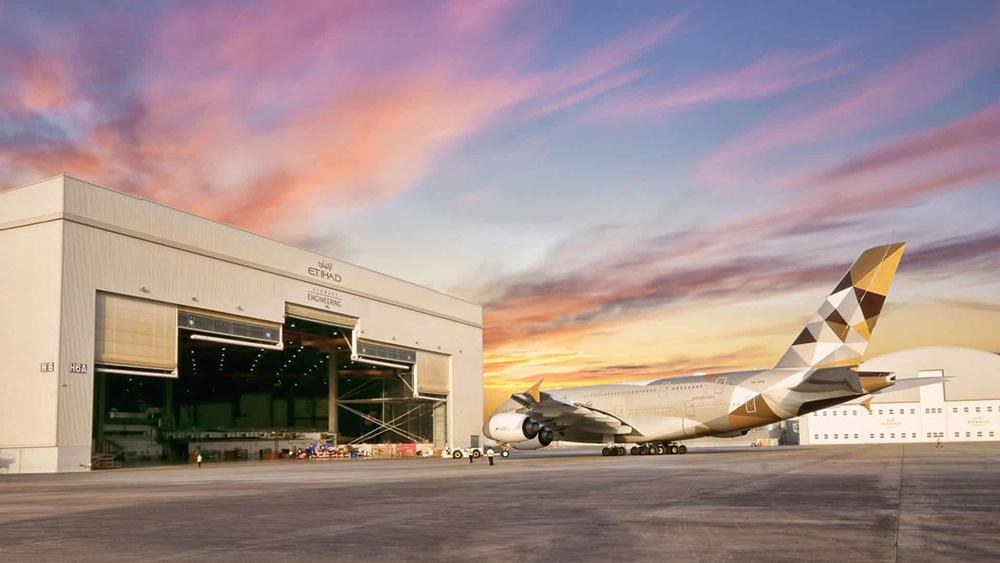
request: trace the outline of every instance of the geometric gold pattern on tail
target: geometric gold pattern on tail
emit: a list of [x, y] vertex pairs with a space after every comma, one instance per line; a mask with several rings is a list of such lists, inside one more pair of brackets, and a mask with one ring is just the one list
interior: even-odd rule
[[813, 316], [775, 367], [780, 368], [817, 368], [859, 364], [881, 311], [904, 249], [905, 243], [894, 243], [869, 249], [862, 253]]

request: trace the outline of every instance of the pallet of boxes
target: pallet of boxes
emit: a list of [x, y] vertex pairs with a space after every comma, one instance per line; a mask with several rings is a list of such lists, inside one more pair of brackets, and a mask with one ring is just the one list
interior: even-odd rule
[[346, 459], [351, 457], [351, 447], [344, 445], [336, 446], [324, 443], [313, 443], [307, 450], [309, 459], [314, 460]]

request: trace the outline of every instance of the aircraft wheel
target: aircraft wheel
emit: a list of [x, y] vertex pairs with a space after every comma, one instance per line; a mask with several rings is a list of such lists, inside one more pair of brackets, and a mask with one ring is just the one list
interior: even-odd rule
[[461, 459], [462, 457], [462, 452], [459, 450], [457, 450], [452, 453], [452, 457], [455, 459]]
[[669, 449], [669, 453], [672, 454], [678, 454], [679, 452], [679, 447], [676, 445], [671, 445]]
[[508, 450], [503, 450], [500, 452], [500, 456], [504, 458], [509, 457], [510, 453]]
[[630, 454], [633, 455], [638, 455], [638, 447], [634, 446], [633, 445], [630, 449]]
[[657, 452], [656, 450], [657, 455], [664, 455], [666, 451], [666, 448], [662, 445], [658, 445], [657, 448]]
[[474, 450], [472, 455], [473, 455], [474, 458], [480, 458], [482, 455], [481, 451], [477, 450]]
[[678, 446], [678, 452], [679, 454], [683, 454], [687, 453], [687, 448], [685, 445], [682, 445]]
[[618, 446], [616, 449], [617, 455], [622, 456], [626, 455], [626, 448], [623, 446]]
[[648, 454], [648, 450], [647, 446], [644, 444], [640, 446], [639, 446], [638, 450], [640, 455], [646, 455]]

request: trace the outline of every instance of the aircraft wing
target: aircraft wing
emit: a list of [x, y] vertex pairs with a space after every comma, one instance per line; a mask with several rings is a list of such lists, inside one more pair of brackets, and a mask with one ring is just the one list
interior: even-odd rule
[[570, 428], [575, 431], [602, 434], [632, 434], [632, 428], [620, 419], [608, 413], [595, 409], [584, 404], [544, 392], [539, 392], [535, 397], [530, 393], [520, 393], [510, 396], [513, 400], [525, 407], [525, 413], [533, 420], [546, 426], [559, 431]]

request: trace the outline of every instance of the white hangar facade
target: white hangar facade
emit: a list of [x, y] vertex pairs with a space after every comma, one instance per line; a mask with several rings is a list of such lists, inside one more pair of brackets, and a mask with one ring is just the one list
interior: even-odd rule
[[859, 370], [874, 372], [894, 372], [898, 378], [945, 376], [947, 381], [876, 396], [867, 407], [857, 404], [839, 405], [798, 418], [798, 437], [801, 444], [895, 443], [985, 441], [1000, 440], [1000, 355], [985, 351], [953, 347], [922, 347], [903, 350], [876, 357], [863, 363]]
[[189, 461], [196, 447], [221, 458], [272, 458], [304, 440], [337, 440], [341, 443], [410, 442], [459, 447], [477, 443], [482, 420], [482, 310], [480, 306], [386, 275], [64, 175], [0, 193], [0, 421], [0, 473], [86, 471], [96, 455], [148, 463]]

